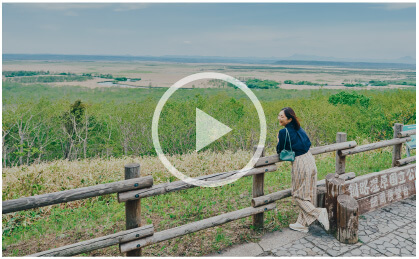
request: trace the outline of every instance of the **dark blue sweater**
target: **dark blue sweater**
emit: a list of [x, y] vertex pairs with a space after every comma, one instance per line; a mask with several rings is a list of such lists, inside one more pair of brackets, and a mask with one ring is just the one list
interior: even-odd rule
[[[298, 131], [294, 129], [295, 128], [289, 123], [285, 126], [288, 130], [291, 141], [292, 151], [294, 151], [296, 157], [304, 154], [307, 153], [310, 148], [311, 144], [311, 143], [306, 133], [301, 127]], [[281, 154], [280, 153], [284, 148], [285, 139], [286, 135], [286, 130], [285, 128], [280, 130], [278, 135], [279, 137], [279, 141], [276, 148], [277, 154]], [[287, 135], [285, 149], [290, 151], [290, 145], [288, 136]]]

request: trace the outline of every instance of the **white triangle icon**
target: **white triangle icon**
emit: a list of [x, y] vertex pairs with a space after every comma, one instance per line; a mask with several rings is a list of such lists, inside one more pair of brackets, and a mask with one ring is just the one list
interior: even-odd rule
[[196, 149], [197, 153], [200, 150], [231, 131], [232, 129], [224, 124], [220, 122], [201, 110], [196, 107]]

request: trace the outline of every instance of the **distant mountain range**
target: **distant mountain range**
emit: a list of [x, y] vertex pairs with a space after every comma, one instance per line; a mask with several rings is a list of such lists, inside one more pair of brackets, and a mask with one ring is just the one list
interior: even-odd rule
[[379, 69], [383, 68], [396, 69], [416, 69], [416, 62], [414, 58], [410, 56], [402, 57], [398, 59], [391, 60], [357, 59], [340, 58], [305, 55], [296, 54], [289, 57], [283, 58], [269, 57], [271, 58], [249, 57], [231, 57], [209, 56], [186, 56], [176, 55], [154, 56], [132, 56], [128, 55], [122, 56], [92, 55], [73, 55], [51, 54], [3, 54], [3, 60], [35, 60], [58, 61], [82, 61], [86, 62], [93, 61], [154, 61], [165, 62], [188, 63], [228, 63], [251, 64], [291, 65], [329, 66], [335, 67], [358, 68], [375, 68]]
[[384, 63], [362, 62], [341, 62], [333, 61], [299, 60], [281, 60], [274, 63], [276, 65], [295, 65], [318, 66], [327, 66], [334, 67], [349, 68], [372, 69], [416, 69], [416, 64], [396, 63]]
[[409, 56], [401, 57], [397, 59], [371, 59], [349, 58], [343, 58], [327, 57], [321, 56], [307, 55], [295, 54], [291, 56], [286, 58], [281, 58], [281, 60], [290, 60], [311, 61], [327, 61], [348, 62], [358, 62], [379, 63], [397, 63], [416, 64], [416, 61], [414, 57]]

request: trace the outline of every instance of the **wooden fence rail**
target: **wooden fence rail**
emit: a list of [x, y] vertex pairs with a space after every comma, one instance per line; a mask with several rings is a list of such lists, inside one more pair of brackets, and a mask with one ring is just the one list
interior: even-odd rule
[[[118, 193], [118, 201], [123, 202], [131, 200], [135, 200], [143, 198], [148, 197], [159, 195], [171, 192], [181, 190], [198, 187], [195, 185], [186, 183], [183, 181], [175, 181], [177, 182], [166, 183], [155, 185], [149, 188], [144, 188], [144, 189], [125, 192]], [[242, 177], [250, 176], [263, 173], [276, 171], [278, 167], [274, 164], [266, 166], [254, 168], [247, 170], [247, 173]], [[210, 180], [212, 181], [224, 179], [237, 173], [239, 171], [232, 171], [230, 172], [218, 173], [204, 176], [195, 178], [201, 180]]]
[[[117, 192], [118, 202], [126, 202], [126, 230], [110, 235], [89, 240], [37, 253], [29, 256], [70, 256], [118, 244], [121, 253], [127, 253], [127, 256], [140, 256], [143, 247], [208, 228], [253, 215], [253, 224], [263, 228], [263, 213], [276, 207], [275, 201], [291, 196], [291, 188], [268, 194], [264, 194], [264, 173], [277, 171], [277, 162], [282, 162], [277, 154], [270, 156], [264, 156], [264, 151], [262, 157], [257, 160], [254, 168], [248, 170], [244, 176], [253, 176], [253, 197], [251, 201], [251, 207], [223, 214], [159, 232], [154, 232], [153, 225], [141, 226], [141, 219], [140, 200], [143, 198], [196, 187], [181, 181], [153, 185], [153, 176], [140, 177], [140, 164], [130, 164], [125, 166], [125, 176], [126, 180], [117, 182], [40, 195], [13, 200], [3, 201], [3, 214], [12, 212], [82, 199]], [[394, 139], [360, 146], [354, 141], [347, 141], [345, 132], [337, 132], [335, 144], [311, 148], [310, 152], [314, 155], [336, 151], [336, 164], [335, 173], [336, 179], [347, 180], [346, 186], [366, 178], [376, 175], [381, 175], [406, 169], [415, 174], [415, 164], [408, 164], [416, 161], [415, 157], [401, 158], [401, 145], [410, 140], [410, 136], [415, 134], [415, 130], [401, 131], [403, 125], [396, 123], [394, 127]], [[379, 148], [393, 145], [393, 167], [380, 172], [371, 174], [367, 176], [355, 177], [355, 172], [345, 173], [346, 156]], [[198, 177], [195, 179], [212, 181], [228, 178], [239, 171], [232, 171]], [[323, 179], [317, 182], [318, 187], [324, 186], [327, 180]], [[414, 193], [415, 186], [409, 185], [408, 194]], [[362, 202], [366, 203], [365, 197]]]
[[376, 149], [400, 144], [410, 141], [411, 140], [410, 136], [405, 138], [399, 138], [388, 140], [381, 141], [376, 143], [368, 144], [345, 150], [339, 151], [339, 153], [343, 156], [351, 155]]
[[[318, 147], [310, 148], [310, 152], [314, 155], [318, 155], [323, 153], [332, 152], [339, 150], [350, 148], [357, 146], [357, 145], [356, 141], [349, 141], [347, 142], [339, 143], [322, 146]], [[264, 165], [273, 164], [278, 162], [282, 162], [277, 154], [269, 156], [259, 158], [255, 165], [255, 167], [266, 166]]]
[[153, 225], [148, 225], [136, 228], [97, 238], [73, 244], [56, 248], [49, 250], [30, 255], [27, 257], [40, 257], [71, 256], [76, 255], [111, 246], [150, 236], [154, 234], [154, 229]]
[[4, 214], [28, 209], [41, 207], [61, 203], [72, 201], [79, 200], [102, 195], [143, 188], [153, 186], [153, 178], [151, 175], [146, 177], [138, 178], [110, 183], [102, 184], [63, 191], [21, 198], [13, 200], [7, 200], [2, 202], [2, 213]]
[[403, 166], [416, 161], [416, 156], [410, 156], [412, 157], [403, 158], [405, 159], [400, 159], [396, 161], [396, 166]]
[[397, 136], [399, 138], [407, 137], [412, 135], [416, 135], [416, 131], [415, 129], [411, 129], [413, 130], [403, 131], [398, 133]]
[[154, 235], [146, 238], [133, 241], [124, 244], [120, 244], [120, 252], [124, 253], [138, 248], [143, 247], [167, 240], [188, 234], [202, 230], [208, 228], [227, 223], [231, 221], [246, 217], [277, 208], [275, 203], [271, 203], [261, 207], [256, 208], [250, 207], [243, 209], [227, 213], [222, 214], [217, 216], [194, 222], [174, 228], [154, 233]]

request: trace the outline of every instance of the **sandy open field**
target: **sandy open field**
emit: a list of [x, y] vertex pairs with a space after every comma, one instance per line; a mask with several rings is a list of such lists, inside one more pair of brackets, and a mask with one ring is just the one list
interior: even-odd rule
[[[196, 73], [203, 72], [217, 72], [229, 75], [243, 81], [250, 78], [255, 78], [263, 80], [274, 80], [280, 82], [285, 80], [302, 81], [308, 81], [321, 84], [328, 84], [322, 88], [333, 89], [349, 89], [341, 84], [348, 83], [367, 82], [371, 80], [415, 80], [415, 70], [375, 69], [352, 69], [314, 66], [288, 66], [241, 64], [230, 64], [174, 63], [152, 62], [78, 62], [34, 61], [3, 61], [3, 71], [17, 71], [21, 70], [32, 71], [49, 71], [53, 73], [69, 72], [78, 74], [85, 73], [111, 74], [115, 77], [123, 76], [129, 78], [141, 78], [141, 80], [136, 82], [127, 82], [123, 84], [134, 86], [150, 87], [169, 87], [179, 80], [186, 76]], [[91, 80], [80, 82], [64, 82], [48, 83], [57, 86], [79, 86], [92, 88], [101, 87], [109, 87], [97, 83], [111, 80], [100, 78], [95, 78]], [[200, 80], [184, 86], [197, 88], [222, 87], [210, 83], [206, 80]], [[282, 83], [280, 87], [286, 89], [316, 89], [322, 86], [292, 85]], [[413, 86], [392, 85], [387, 86], [377, 86], [353, 87], [350, 89], [400, 88]]]

